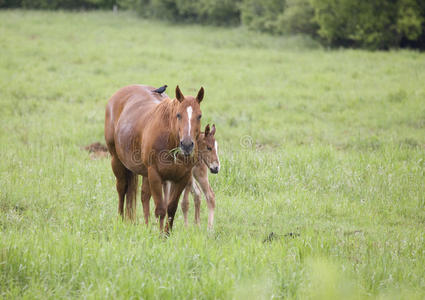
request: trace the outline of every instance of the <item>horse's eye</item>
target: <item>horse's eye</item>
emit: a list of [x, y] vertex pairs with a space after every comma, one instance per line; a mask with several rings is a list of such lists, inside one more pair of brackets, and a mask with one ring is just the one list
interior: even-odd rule
[[208, 146], [207, 145], [207, 149], [210, 151], [212, 151], [212, 148]]
[[202, 115], [200, 115], [196, 118], [199, 120], [201, 119]]
[[177, 119], [181, 120], [179, 119], [181, 119], [181, 114], [179, 112], [177, 115]]

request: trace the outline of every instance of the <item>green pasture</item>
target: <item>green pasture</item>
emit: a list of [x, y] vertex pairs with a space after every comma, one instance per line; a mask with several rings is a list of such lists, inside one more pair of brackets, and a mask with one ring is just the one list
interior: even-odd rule
[[[425, 54], [414, 51], [371, 52], [356, 50], [328, 50], [304, 36], [276, 37], [249, 32], [241, 28], [222, 28], [170, 24], [140, 19], [130, 13], [88, 12], [51, 12], [0, 10], [0, 296], [6, 299], [86, 298], [91, 299], [263, 299], [276, 298], [307, 299], [425, 299]], [[162, 238], [155, 223], [148, 227], [142, 224], [142, 210], [139, 200], [136, 226], [117, 219], [117, 193], [109, 159], [92, 159], [82, 147], [103, 139], [104, 108], [109, 97], [120, 87], [135, 83], [169, 86], [168, 94], [172, 96], [177, 83], [185, 94], [194, 94], [203, 85], [207, 96], [202, 103], [203, 124], [216, 123], [222, 169], [218, 175], [209, 175], [216, 197], [215, 231], [207, 232], [207, 208], [203, 201], [200, 228], [192, 225], [185, 229], [180, 208], [171, 237]], [[191, 201], [190, 219], [194, 216]]]

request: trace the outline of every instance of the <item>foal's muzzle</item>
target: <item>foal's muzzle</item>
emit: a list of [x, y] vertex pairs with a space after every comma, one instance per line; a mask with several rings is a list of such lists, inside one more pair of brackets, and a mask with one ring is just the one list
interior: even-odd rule
[[213, 163], [209, 164], [209, 168], [211, 173], [216, 174], [218, 173], [220, 169], [220, 165], [219, 163], [214, 161]]
[[194, 146], [194, 142], [191, 140], [184, 140], [180, 142], [180, 147], [183, 152], [184, 155], [189, 156], [193, 152]]

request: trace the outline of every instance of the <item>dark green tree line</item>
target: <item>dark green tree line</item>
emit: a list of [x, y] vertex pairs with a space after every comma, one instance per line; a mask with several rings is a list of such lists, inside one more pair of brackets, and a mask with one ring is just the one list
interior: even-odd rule
[[122, 8], [135, 10], [142, 16], [148, 18], [156, 18], [176, 22], [222, 25], [242, 25], [252, 30], [267, 32], [273, 34], [306, 34], [318, 39], [324, 44], [328, 46], [360, 47], [370, 49], [386, 49], [407, 46], [425, 49], [425, 0], [267, 0], [117, 0], [0, 0], [0, 7], [17, 7], [41, 9], [63, 9], [98, 8], [110, 9], [114, 4]]

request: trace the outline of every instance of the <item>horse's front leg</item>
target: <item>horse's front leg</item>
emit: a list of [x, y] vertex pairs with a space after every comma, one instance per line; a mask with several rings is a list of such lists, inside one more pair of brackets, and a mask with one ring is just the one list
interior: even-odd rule
[[168, 206], [169, 201], [171, 186], [171, 182], [169, 181], [165, 181], [163, 184], [164, 201]]
[[150, 190], [155, 202], [155, 216], [159, 219], [160, 231], [163, 231], [164, 217], [165, 219], [167, 205], [163, 199], [162, 186], [163, 183], [161, 178], [157, 170], [153, 167], [149, 167], [148, 172], [148, 177]]
[[167, 224], [165, 230], [167, 233], [172, 230], [173, 223], [175, 214], [177, 209], [180, 196], [186, 186], [189, 179], [190, 178], [185, 178], [185, 179], [177, 183], [172, 183], [172, 184], [169, 201], [168, 203], [167, 214], [168, 215]]
[[150, 213], [150, 203], [151, 193], [149, 184], [149, 180], [147, 176], [144, 176], [142, 180], [141, 203], [142, 202], [143, 209], [144, 215], [145, 224], [148, 225], [149, 221]]

